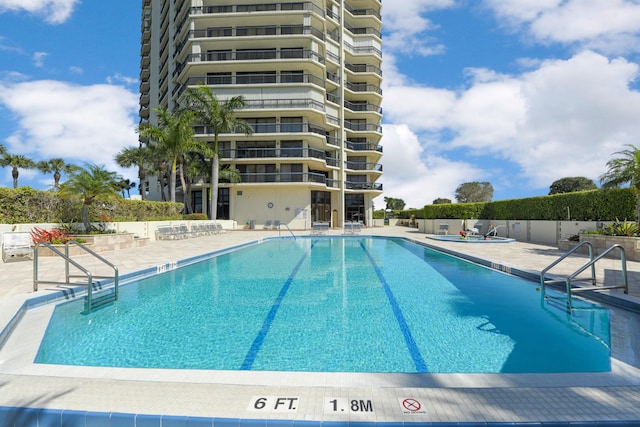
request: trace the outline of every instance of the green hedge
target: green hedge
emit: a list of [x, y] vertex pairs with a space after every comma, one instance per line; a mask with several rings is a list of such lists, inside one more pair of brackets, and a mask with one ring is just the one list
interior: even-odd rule
[[[0, 223], [7, 224], [32, 223], [68, 223], [81, 222], [82, 200], [74, 198], [61, 198], [57, 193], [37, 190], [27, 187], [21, 187], [17, 189], [0, 187]], [[90, 207], [89, 212], [91, 220], [96, 222], [113, 221], [147, 221], [177, 219], [181, 219], [182, 203], [140, 201], [118, 198], [95, 201]]]
[[507, 220], [567, 220], [569, 213], [571, 220], [584, 221], [602, 220], [606, 221], [630, 219], [635, 220], [636, 215], [637, 191], [631, 187], [621, 189], [599, 190], [568, 193], [546, 196], [478, 203], [426, 205], [424, 209], [425, 219], [467, 219], [471, 218], [480, 219]]

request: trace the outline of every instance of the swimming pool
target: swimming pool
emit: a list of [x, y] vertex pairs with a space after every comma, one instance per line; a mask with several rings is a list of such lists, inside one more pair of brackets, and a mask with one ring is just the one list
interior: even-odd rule
[[609, 371], [609, 311], [582, 301], [581, 309], [568, 316], [563, 307], [545, 304], [533, 283], [454, 258], [401, 239], [322, 237], [318, 238], [274, 239], [122, 286], [118, 302], [89, 314], [82, 314], [82, 301], [57, 305], [37, 355], [36, 363], [100, 366], [191, 369], [350, 372], [586, 372]]

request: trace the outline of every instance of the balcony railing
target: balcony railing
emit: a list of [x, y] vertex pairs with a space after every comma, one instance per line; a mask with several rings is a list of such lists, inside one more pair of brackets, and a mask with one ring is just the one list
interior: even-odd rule
[[380, 125], [371, 123], [356, 123], [345, 121], [345, 128], [353, 131], [362, 132], [373, 132], [382, 133], [382, 128]]
[[346, 161], [344, 166], [348, 169], [353, 170], [367, 171], [382, 172], [383, 168], [382, 164], [375, 163], [361, 162], [350, 161]]
[[265, 99], [261, 100], [245, 100], [245, 109], [313, 109], [318, 111], [325, 112], [325, 105], [321, 102], [311, 99]]
[[323, 56], [312, 50], [284, 49], [279, 50], [273, 49], [266, 49], [262, 50], [223, 51], [190, 54], [186, 62], [210, 62], [233, 61], [249, 61], [272, 60], [307, 59], [316, 61], [323, 64], [325, 60]]
[[345, 10], [346, 10], [354, 16], [373, 16], [377, 18], [378, 20], [382, 20], [382, 18], [380, 14], [377, 10], [373, 9], [355, 9], [350, 6], [346, 4], [345, 5]]
[[310, 26], [295, 25], [277, 26], [257, 26], [235, 27], [221, 27], [193, 30], [189, 32], [189, 39], [200, 38], [213, 38], [236, 37], [267, 36], [307, 35], [311, 35], [319, 39], [324, 40], [324, 33], [320, 30]]
[[382, 90], [379, 86], [363, 83], [356, 83], [346, 82], [345, 87], [349, 90], [353, 92], [373, 92], [382, 95]]
[[199, 6], [191, 7], [191, 14], [213, 14], [236, 13], [259, 12], [284, 11], [311, 11], [323, 17], [324, 17], [324, 10], [311, 2], [297, 2], [293, 3], [289, 2], [284, 2], [282, 3], [268, 3], [260, 4], [238, 5], [233, 4], [210, 6]]
[[337, 181], [328, 179], [324, 174], [312, 173], [279, 172], [281, 173], [240, 173], [241, 183], [314, 183], [326, 185], [327, 187], [336, 188]]
[[368, 190], [383, 191], [383, 185], [378, 183], [372, 182], [358, 182], [346, 181], [345, 184], [346, 189], [353, 190]]
[[375, 47], [371, 46], [354, 46], [350, 44], [345, 42], [344, 45], [347, 50], [355, 54], [372, 54], [376, 55], [381, 58], [383, 52], [379, 49]]
[[352, 64], [348, 62], [345, 62], [345, 68], [355, 73], [374, 73], [382, 77], [382, 71], [380, 68], [373, 65], [365, 64]]
[[374, 151], [383, 152], [383, 146], [369, 142], [353, 142], [347, 140], [345, 144], [346, 148], [350, 150], [357, 151]]
[[302, 147], [298, 148], [240, 148], [221, 150], [220, 153], [221, 158], [232, 160], [249, 159], [276, 158], [283, 158], [300, 159], [309, 158], [318, 159], [324, 161], [330, 166], [337, 166], [337, 159], [328, 157], [325, 151], [311, 148], [305, 148]]
[[254, 85], [271, 84], [291, 84], [308, 83], [316, 85], [323, 88], [325, 87], [325, 80], [313, 74], [269, 74], [254, 73], [250, 74], [220, 75], [198, 76], [194, 76], [187, 78], [186, 86], [209, 85], [239, 85], [250, 84]]
[[345, 108], [351, 111], [358, 112], [374, 112], [382, 115], [382, 108], [377, 105], [369, 103], [356, 103], [345, 100], [344, 105]]
[[[250, 126], [254, 134], [271, 133], [312, 133], [319, 134], [327, 138], [328, 143], [331, 137], [327, 135], [326, 129], [321, 125], [309, 122], [303, 122], [299, 123], [249, 123]], [[196, 135], [212, 135], [213, 132], [203, 125], [194, 125], [194, 131]]]

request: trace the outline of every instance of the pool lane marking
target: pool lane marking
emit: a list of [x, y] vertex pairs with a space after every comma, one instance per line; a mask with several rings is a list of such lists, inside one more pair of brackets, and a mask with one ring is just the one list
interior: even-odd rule
[[284, 284], [265, 319], [263, 325], [251, 346], [244, 360], [240, 370], [251, 370], [253, 364], [271, 326], [275, 318], [279, 308], [295, 277], [298, 271], [304, 262], [308, 257], [316, 241], [312, 241], [310, 249], [306, 252], [303, 255]]
[[360, 242], [360, 246], [364, 251], [372, 265], [378, 277], [382, 284], [395, 316], [404, 337], [405, 342], [409, 351], [416, 368], [416, 371], [420, 373], [428, 372], [427, 366], [411, 333], [410, 329], [393, 293], [390, 288], [383, 274], [372, 255], [367, 249], [363, 242]]

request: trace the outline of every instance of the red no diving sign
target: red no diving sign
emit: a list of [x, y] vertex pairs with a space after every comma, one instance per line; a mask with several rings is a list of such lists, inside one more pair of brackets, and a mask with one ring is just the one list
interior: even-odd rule
[[400, 398], [399, 401], [401, 408], [402, 413], [405, 415], [425, 414], [427, 413], [422, 403], [419, 399], [413, 398]]

